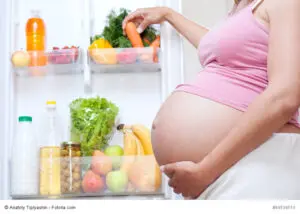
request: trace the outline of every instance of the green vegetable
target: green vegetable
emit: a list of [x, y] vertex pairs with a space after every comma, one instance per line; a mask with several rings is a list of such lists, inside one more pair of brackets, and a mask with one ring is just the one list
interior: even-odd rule
[[131, 43], [125, 36], [121, 36], [120, 38], [119, 36], [117, 43], [118, 41], [118, 47], [123, 48], [132, 48], [132, 44]]
[[93, 98], [87, 98], [89, 99], [80, 98], [75, 100], [70, 104], [71, 122], [71, 141], [81, 142], [81, 151], [83, 156], [92, 156], [93, 150], [101, 150], [105, 149], [108, 144], [109, 138], [112, 133], [114, 126], [116, 117], [119, 113], [119, 109], [116, 105], [104, 98], [97, 97]]
[[[123, 8], [121, 8], [118, 14], [115, 10], [111, 10], [111, 11], [107, 17], [106, 25], [104, 29], [102, 34], [103, 38], [104, 38], [109, 41], [109, 42], [113, 47], [114, 48], [124, 48], [131, 47], [131, 44], [127, 38], [123, 35], [122, 23], [125, 18], [129, 13], [129, 11]], [[124, 41], [128, 40], [128, 42]]]
[[96, 40], [102, 38], [104, 38], [100, 35], [95, 35], [94, 37], [90, 37], [90, 44], [91, 44]]
[[[132, 45], [128, 38], [123, 35], [122, 23], [125, 18], [132, 11], [122, 8], [117, 12], [114, 10], [111, 11], [107, 17], [106, 25], [100, 37], [102, 37], [108, 41], [113, 47], [114, 48], [130, 48], [133, 46]], [[152, 27], [149, 26], [141, 35], [142, 39], [146, 38], [151, 42], [155, 40], [157, 31]], [[145, 47], [150, 46], [145, 43], [144, 42]], [[90, 40], [93, 41], [93, 38]]]
[[[149, 26], [149, 27], [145, 29], [145, 31], [141, 33], [141, 38], [142, 36], [143, 42], [146, 38], [151, 44], [156, 38], [157, 31], [153, 28], [154, 27]], [[144, 46], [146, 47], [150, 47], [148, 46], [150, 45], [144, 42]]]

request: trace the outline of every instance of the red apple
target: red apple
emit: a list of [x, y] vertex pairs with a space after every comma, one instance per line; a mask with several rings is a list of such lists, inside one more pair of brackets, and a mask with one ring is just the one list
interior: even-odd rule
[[85, 193], [93, 193], [102, 192], [100, 191], [104, 190], [105, 184], [103, 178], [102, 178], [98, 175], [93, 172], [94, 171], [89, 170], [85, 175], [82, 182], [82, 188]]

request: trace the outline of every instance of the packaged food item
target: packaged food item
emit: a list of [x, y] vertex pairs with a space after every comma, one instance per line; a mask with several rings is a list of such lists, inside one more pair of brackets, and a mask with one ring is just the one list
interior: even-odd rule
[[81, 191], [81, 151], [80, 143], [74, 142], [64, 142], [61, 147], [61, 189], [63, 194], [69, 194], [80, 193]]
[[43, 66], [47, 64], [47, 57], [45, 53], [46, 45], [46, 29], [44, 21], [40, 16], [39, 12], [38, 10], [34, 10], [33, 9], [31, 18], [29, 18], [26, 24], [26, 49], [29, 53], [31, 57], [31, 61], [29, 66]]
[[75, 63], [78, 61], [79, 55], [79, 47], [71, 46], [73, 47], [64, 46], [66, 47], [61, 48], [61, 49], [58, 47], [53, 47], [53, 50], [50, 52], [48, 57], [49, 63], [54, 64], [70, 64]]
[[62, 133], [62, 127], [60, 119], [56, 110], [56, 101], [47, 101], [46, 111], [44, 120], [40, 131], [41, 135], [40, 140], [41, 144], [40, 151], [40, 195], [58, 195], [61, 193], [60, 174], [60, 145], [63, 140]]
[[38, 148], [32, 124], [32, 117], [28, 116], [20, 116], [18, 120], [19, 120], [17, 127], [16, 137], [13, 144], [11, 156], [11, 175], [10, 179], [11, 187], [11, 196], [34, 196], [38, 194]]

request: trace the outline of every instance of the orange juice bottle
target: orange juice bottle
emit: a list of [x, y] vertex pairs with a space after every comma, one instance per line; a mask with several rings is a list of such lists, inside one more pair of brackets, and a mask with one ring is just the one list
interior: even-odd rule
[[39, 11], [32, 11], [32, 17], [28, 19], [26, 26], [26, 49], [29, 53], [31, 57], [30, 67], [31, 66], [43, 66], [47, 64], [47, 58], [45, 53], [46, 45], [46, 32], [44, 20], [39, 16]]

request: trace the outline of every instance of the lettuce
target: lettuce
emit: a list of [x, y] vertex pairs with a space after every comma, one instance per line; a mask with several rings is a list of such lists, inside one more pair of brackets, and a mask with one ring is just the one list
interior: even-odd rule
[[98, 97], [92, 98], [80, 98], [76, 99], [69, 105], [71, 117], [71, 141], [77, 142], [81, 142], [81, 148], [82, 156], [86, 157], [91, 156], [94, 150], [103, 150], [107, 146], [114, 128], [116, 118], [119, 112], [119, 108], [113, 103], [104, 98], [102, 98]]

